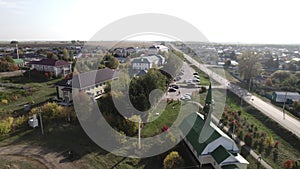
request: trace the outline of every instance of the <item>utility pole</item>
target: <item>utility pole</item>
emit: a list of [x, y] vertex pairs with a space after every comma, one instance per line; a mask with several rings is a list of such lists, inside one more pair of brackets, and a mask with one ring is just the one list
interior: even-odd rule
[[249, 83], [249, 87], [248, 88], [250, 89], [248, 89], [250, 93], [251, 83], [251, 79], [250, 77]]
[[141, 149], [141, 118], [138, 122], [138, 149]]
[[242, 109], [242, 105], [243, 99], [243, 95], [241, 95], [241, 101], [240, 106], [241, 104], [241, 111]]
[[41, 131], [42, 135], [44, 135], [44, 131], [43, 126], [42, 117], [41, 113], [42, 115], [41, 107], [39, 110], [40, 121], [41, 127]]
[[283, 110], [283, 119], [285, 119], [285, 108], [287, 95], [287, 91], [286, 90], [284, 101], [283, 108], [282, 112]]

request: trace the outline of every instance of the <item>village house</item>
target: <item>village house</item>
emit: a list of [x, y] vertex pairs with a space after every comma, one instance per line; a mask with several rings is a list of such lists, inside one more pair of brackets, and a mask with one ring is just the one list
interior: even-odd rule
[[72, 72], [71, 65], [71, 64], [67, 62], [62, 60], [47, 59], [43, 59], [38, 61], [33, 61], [29, 62], [29, 66], [30, 65], [32, 69], [36, 69], [38, 71], [52, 72], [54, 76], [65, 76], [70, 73]]
[[161, 65], [165, 64], [165, 58], [161, 55], [150, 55], [148, 56], [144, 56], [137, 58], [133, 59], [132, 64], [132, 69], [135, 70], [147, 70], [152, 68], [156, 66], [163, 66]]
[[57, 83], [56, 86], [57, 100], [62, 102], [63, 104], [67, 104], [73, 101], [72, 94], [80, 92], [84, 92], [94, 99], [98, 99], [101, 95], [105, 93], [105, 86], [106, 88], [108, 82], [112, 80], [114, 80], [118, 78], [119, 72], [113, 69], [106, 68], [104, 69], [96, 70], [88, 72], [81, 73], [76, 75], [73, 75], [73, 78], [64, 80], [62, 81]]
[[280, 91], [282, 92], [276, 91], [272, 93], [272, 102], [277, 103], [282, 103], [286, 102], [287, 104], [291, 104], [295, 101], [300, 101], [300, 94], [297, 92], [286, 92]]

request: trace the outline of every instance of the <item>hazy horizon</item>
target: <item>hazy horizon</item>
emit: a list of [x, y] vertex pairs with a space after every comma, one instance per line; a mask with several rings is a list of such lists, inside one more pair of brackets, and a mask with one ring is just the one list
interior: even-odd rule
[[2, 24], [0, 30], [0, 41], [62, 41], [77, 40], [88, 41], [98, 31], [107, 25], [127, 16], [146, 13], [154, 13], [172, 15], [188, 22], [193, 25], [205, 35], [210, 42], [215, 43], [256, 44], [300, 44], [300, 25], [298, 21], [299, 14], [298, 9], [300, 2], [293, 0], [268, 1], [250, 0], [245, 1], [231, 0], [226, 1], [216, 0], [185, 3], [181, 1], [174, 1], [170, 2], [155, 0], [145, 5], [141, 2], [137, 0], [127, 1], [104, 1], [88, 0], [84, 1], [76, 0], [67, 0], [63, 1], [53, 0], [49, 1], [27, 0], [0, 0], [0, 20]]

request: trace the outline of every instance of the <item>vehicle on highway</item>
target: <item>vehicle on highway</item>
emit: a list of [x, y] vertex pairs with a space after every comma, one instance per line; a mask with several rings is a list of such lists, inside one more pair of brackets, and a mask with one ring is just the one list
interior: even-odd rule
[[175, 92], [178, 91], [174, 88], [170, 87], [168, 90], [168, 92]]

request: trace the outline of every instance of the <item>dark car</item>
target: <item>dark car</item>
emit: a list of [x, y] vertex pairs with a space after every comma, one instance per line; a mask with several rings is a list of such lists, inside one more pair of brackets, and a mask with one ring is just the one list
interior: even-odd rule
[[174, 88], [169, 88], [168, 92], [175, 92], [178, 91]]
[[179, 89], [179, 86], [177, 85], [170, 85], [170, 87], [175, 89]]

